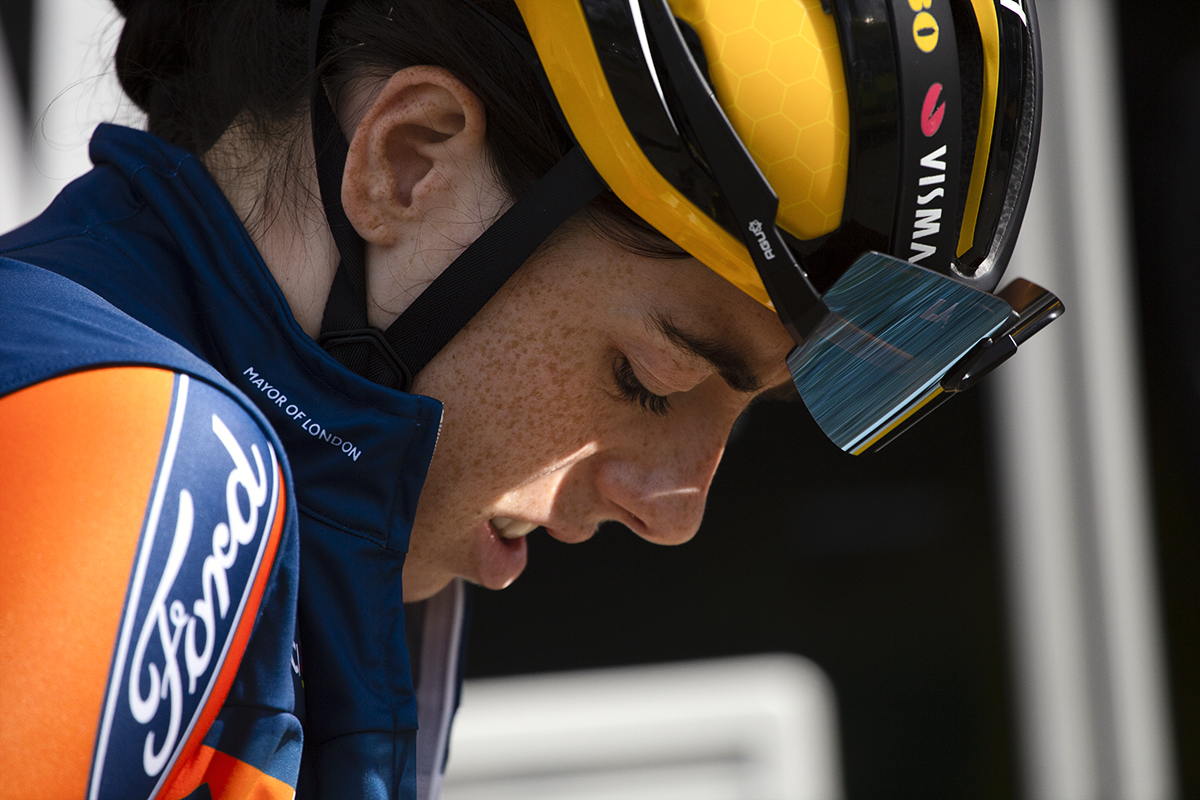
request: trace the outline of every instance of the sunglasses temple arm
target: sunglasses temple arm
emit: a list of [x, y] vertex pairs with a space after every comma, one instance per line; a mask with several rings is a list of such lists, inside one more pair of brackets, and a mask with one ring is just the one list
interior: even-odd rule
[[1065, 308], [1060, 299], [1047, 290], [1024, 279], [1016, 279], [999, 292], [998, 296], [1007, 301], [1019, 315], [1019, 319], [1010, 334], [1016, 344], [1021, 345], [1036, 333], [1063, 314]]
[[941, 382], [943, 391], [952, 393], [965, 390], [976, 384], [980, 379], [1016, 353], [1018, 347], [1061, 315], [1065, 309], [1061, 301], [1054, 294], [1025, 279], [1016, 279], [997, 294], [1013, 307], [1013, 312], [1006, 324], [991, 336], [983, 340], [947, 372]]

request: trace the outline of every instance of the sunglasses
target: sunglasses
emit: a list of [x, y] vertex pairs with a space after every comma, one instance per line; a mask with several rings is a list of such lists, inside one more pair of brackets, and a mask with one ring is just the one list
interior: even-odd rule
[[827, 311], [806, 339], [786, 358], [792, 378], [807, 408], [826, 435], [841, 448], [856, 455], [885, 445], [954, 393], [970, 388], [983, 376], [1015, 353], [1019, 345], [1062, 313], [1063, 305], [1053, 294], [1025, 280], [1014, 281], [997, 295], [980, 291], [931, 270], [873, 251], [860, 257], [821, 299]]

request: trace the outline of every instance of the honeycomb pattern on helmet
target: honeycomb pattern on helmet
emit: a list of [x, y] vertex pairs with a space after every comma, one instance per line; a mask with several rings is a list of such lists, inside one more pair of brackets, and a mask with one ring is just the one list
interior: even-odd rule
[[780, 198], [779, 225], [801, 239], [810, 239], [833, 231], [840, 224], [846, 189], [849, 146], [849, 111], [842, 63], [834, 19], [823, 12], [819, 0], [759, 0], [753, 3], [730, 0], [670, 0], [673, 12], [692, 26], [701, 38], [718, 100], [745, 145]]

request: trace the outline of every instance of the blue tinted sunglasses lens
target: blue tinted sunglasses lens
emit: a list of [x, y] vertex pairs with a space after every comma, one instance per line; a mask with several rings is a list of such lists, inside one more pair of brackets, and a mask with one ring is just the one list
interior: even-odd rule
[[794, 382], [806, 406], [826, 435], [843, 450], [858, 454], [870, 449], [941, 393], [941, 377], [972, 348], [1003, 325], [1013, 311], [1006, 301], [924, 268], [882, 254], [869, 253], [859, 258], [822, 298], [831, 312], [803, 344], [789, 355], [788, 363]]

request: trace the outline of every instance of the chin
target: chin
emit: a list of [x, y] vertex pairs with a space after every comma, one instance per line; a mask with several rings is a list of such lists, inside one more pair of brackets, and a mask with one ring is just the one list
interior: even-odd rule
[[443, 590], [455, 577], [451, 574], [447, 573], [432, 575], [420, 569], [410, 570], [408, 562], [406, 563], [403, 574], [403, 602], [410, 603], [426, 600]]

